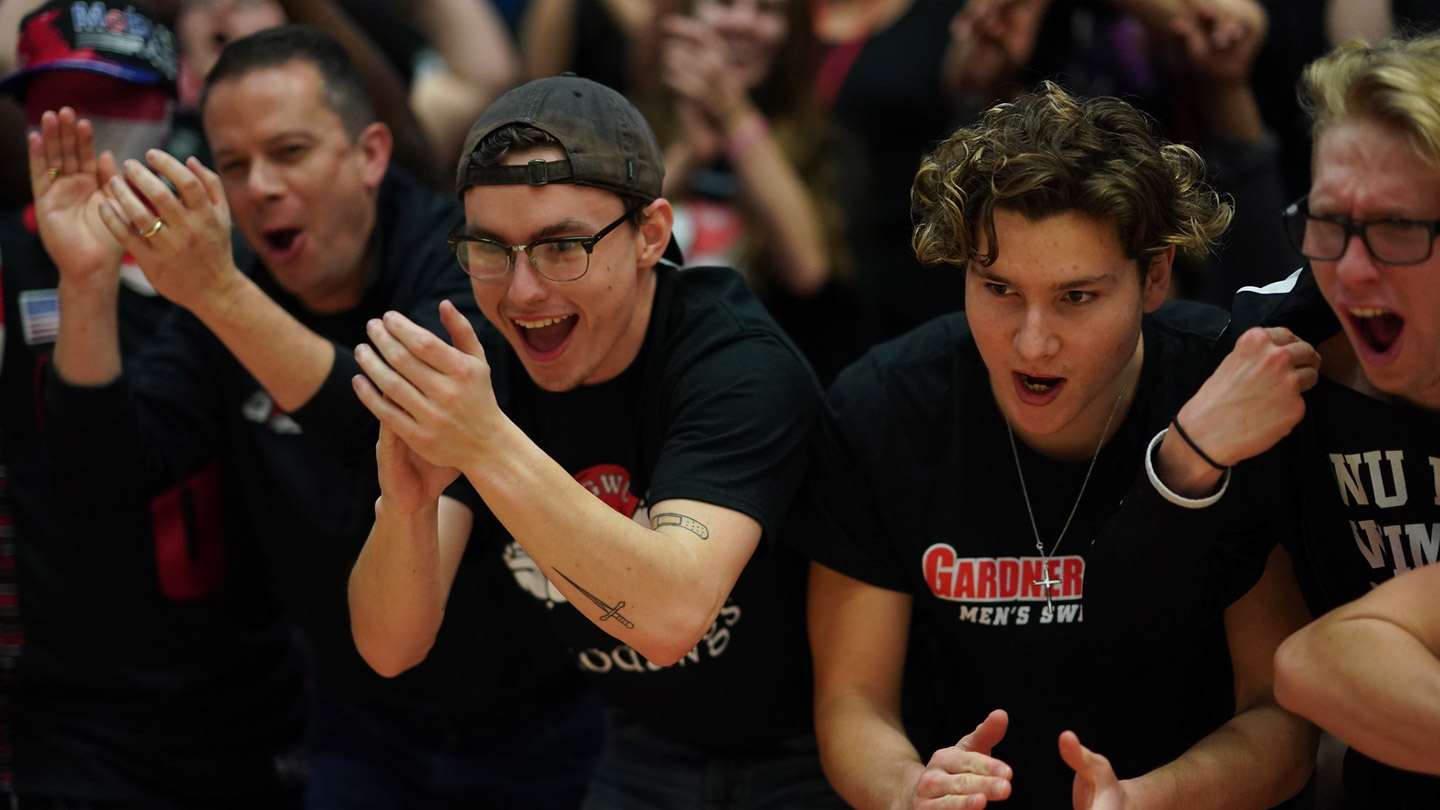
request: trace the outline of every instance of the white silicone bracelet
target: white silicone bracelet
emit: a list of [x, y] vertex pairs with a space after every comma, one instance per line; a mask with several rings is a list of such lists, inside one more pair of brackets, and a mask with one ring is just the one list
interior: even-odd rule
[[1222, 474], [1220, 488], [1214, 493], [1206, 497], [1198, 499], [1187, 498], [1174, 492], [1165, 485], [1156, 473], [1153, 462], [1154, 453], [1169, 430], [1168, 426], [1156, 434], [1149, 444], [1145, 453], [1145, 467], [1149, 480], [1158, 493], [1166, 500], [1183, 508], [1196, 509], [1207, 507], [1217, 502], [1226, 493], [1231, 476], [1231, 469], [1227, 467]]

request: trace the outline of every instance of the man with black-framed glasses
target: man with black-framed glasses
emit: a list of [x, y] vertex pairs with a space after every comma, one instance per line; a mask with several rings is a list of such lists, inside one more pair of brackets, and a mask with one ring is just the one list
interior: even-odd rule
[[[1353, 807], [1430, 808], [1440, 806], [1440, 573], [1440, 485], [1440, 256], [1434, 248], [1440, 224], [1440, 34], [1368, 44], [1353, 40], [1306, 68], [1300, 98], [1312, 120], [1315, 143], [1311, 192], [1284, 211], [1285, 231], [1309, 265], [1274, 285], [1240, 290], [1228, 333], [1233, 349], [1220, 367], [1282, 363], [1301, 339], [1314, 344], [1321, 358], [1318, 383], [1293, 403], [1298, 422], [1278, 444], [1240, 441], [1266, 429], [1263, 419], [1221, 421], [1202, 406], [1184, 421], [1193, 441], [1220, 468], [1256, 455], [1244, 484], [1262, 492], [1266, 513], [1238, 515], [1232, 529], [1285, 547], [1316, 621], [1287, 639], [1275, 656], [1278, 701], [1349, 744], [1343, 779]], [[1144, 565], [1204, 572], [1205, 549], [1182, 549], [1153, 544]], [[1175, 581], [1178, 595], [1215, 585], [1203, 573]]]
[[448, 240], [488, 322], [478, 332], [448, 303], [440, 311], [454, 347], [395, 312], [369, 323], [370, 343], [355, 350], [365, 376], [355, 378], [356, 392], [382, 423], [375, 526], [350, 578], [352, 628], [361, 654], [383, 675], [399, 674], [425, 659], [443, 621], [458, 559], [478, 554], [505, 555], [521, 585], [557, 628], [579, 670], [589, 675], [614, 712], [585, 807], [825, 808], [842, 806], [820, 770], [811, 717], [810, 664], [804, 624], [805, 562], [773, 538], [804, 472], [806, 435], [818, 411], [821, 392], [807, 363], [732, 269], [679, 267], [664, 259], [674, 214], [661, 193], [664, 161], [654, 135], [635, 107], [614, 91], [582, 78], [563, 76], [523, 84], [494, 103], [472, 127], [456, 177], [466, 221]]

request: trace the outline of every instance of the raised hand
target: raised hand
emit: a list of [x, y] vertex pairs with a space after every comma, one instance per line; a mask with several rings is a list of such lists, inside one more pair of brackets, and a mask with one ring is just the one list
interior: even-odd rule
[[401, 513], [410, 514], [434, 503], [444, 491], [460, 474], [454, 467], [444, 467], [432, 464], [410, 448], [396, 433], [382, 423], [376, 449], [378, 479], [382, 495], [389, 506]]
[[1251, 66], [1267, 35], [1268, 19], [1264, 9], [1257, 0], [1180, 0], [1180, 11], [1171, 19], [1171, 28], [1181, 42], [1185, 60], [1191, 72], [1202, 78], [1224, 82], [1248, 82]]
[[952, 43], [947, 69], [959, 89], [993, 95], [1003, 83], [1012, 79], [1028, 64], [1033, 53], [1039, 27], [1051, 0], [971, 0], [952, 19], [950, 29]]
[[736, 79], [729, 61], [727, 46], [719, 34], [708, 23], [686, 16], [669, 16], [661, 23], [664, 39], [661, 50], [661, 78], [664, 83], [679, 99], [690, 102], [704, 114], [706, 120], [722, 140], [725, 132], [754, 110], [746, 90]]
[[1224, 361], [1179, 412], [1177, 419], [1191, 438], [1217, 463], [1229, 466], [1267, 450], [1291, 431], [1304, 415], [1305, 405], [1301, 395], [1317, 382], [1320, 357], [1313, 347], [1286, 329], [1254, 327], [1243, 334]]
[[917, 784], [912, 806], [916, 810], [947, 808], [951, 809], [970, 810], [986, 807], [989, 802], [1003, 800], [1010, 795], [1012, 770], [1006, 763], [990, 756], [994, 746], [1002, 740], [1008, 728], [1008, 714], [1002, 710], [994, 710], [972, 732], [959, 740], [955, 746], [938, 750], [932, 756]]
[[[229, 285], [242, 280], [232, 255], [230, 214], [219, 177], [191, 157], [183, 164], [170, 154], [152, 148], [145, 156], [153, 170], [132, 159], [125, 162], [120, 175], [111, 178], [105, 187], [109, 199], [99, 210], [109, 232], [134, 258], [158, 292], [166, 298], [195, 312], [208, 304], [222, 304]], [[174, 189], [173, 193], [156, 172], [170, 181]]]
[[108, 152], [96, 157], [93, 129], [89, 120], [79, 118], [73, 108], [63, 107], [58, 112], [47, 111], [42, 114], [40, 130], [29, 134], [27, 139], [30, 178], [40, 236], [47, 252], [64, 279], [75, 281], [94, 279], [110, 282], [117, 278], [123, 249], [102, 222], [99, 210], [105, 195], [102, 186], [116, 174], [114, 157]]
[[1062, 758], [1076, 773], [1072, 790], [1072, 799], [1074, 810], [1125, 810], [1128, 806], [1124, 784], [1118, 780], [1108, 759], [1083, 746], [1074, 732], [1066, 731], [1059, 736], [1059, 750]]
[[[412, 451], [433, 466], [466, 469], [466, 463], [485, 453], [487, 441], [506, 421], [496, 402], [485, 353], [470, 323], [448, 300], [440, 305], [441, 318], [455, 345], [451, 345], [393, 310], [366, 325], [372, 344], [356, 346], [355, 356], [366, 376], [353, 381], [356, 392], [369, 410]], [[419, 470], [420, 477], [432, 480], [428, 472]]]

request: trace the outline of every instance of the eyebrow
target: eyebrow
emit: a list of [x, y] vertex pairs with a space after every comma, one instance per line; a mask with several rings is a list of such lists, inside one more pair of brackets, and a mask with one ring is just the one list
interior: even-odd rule
[[[311, 143], [319, 140], [315, 135], [306, 130], [287, 130], [264, 139], [261, 144], [263, 148], [272, 148], [280, 142], [295, 138]], [[212, 155], [217, 161], [224, 157], [243, 155], [246, 151], [222, 146], [212, 150]]]
[[[569, 235], [587, 237], [593, 235], [595, 231], [586, 229], [592, 228], [589, 224], [572, 218], [559, 221], [546, 226], [532, 233], [529, 238], [528, 243], [532, 243], [538, 240], [561, 235]], [[503, 243], [506, 241], [493, 231], [471, 224], [467, 222], [464, 231], [465, 235], [489, 239]]]
[[[1112, 281], [1114, 277], [1114, 273], [1103, 273], [1097, 275], [1069, 280], [1051, 287], [1056, 291], [1066, 291], [1103, 285]], [[1016, 286], [1014, 282], [993, 272], [989, 269], [972, 262], [969, 270], [983, 280], [1007, 286]]]

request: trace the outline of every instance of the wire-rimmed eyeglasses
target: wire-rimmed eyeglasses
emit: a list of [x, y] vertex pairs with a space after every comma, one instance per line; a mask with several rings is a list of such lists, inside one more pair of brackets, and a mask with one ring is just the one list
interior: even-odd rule
[[1388, 219], [1357, 221], [1341, 217], [1312, 215], [1309, 211], [1307, 195], [1287, 207], [1282, 215], [1291, 245], [1306, 258], [1323, 261], [1338, 260], [1345, 252], [1352, 236], [1358, 234], [1374, 259], [1385, 264], [1402, 265], [1421, 263], [1430, 258], [1437, 233], [1440, 229], [1440, 220]]
[[638, 204], [628, 209], [618, 218], [593, 235], [552, 237], [538, 239], [528, 245], [511, 245], [489, 238], [453, 233], [446, 238], [446, 243], [457, 258], [462, 269], [472, 277], [481, 280], [496, 280], [506, 275], [514, 265], [515, 251], [523, 251], [538, 274], [551, 281], [564, 282], [577, 280], [587, 273], [591, 253], [596, 243], [631, 217], [643, 206]]

